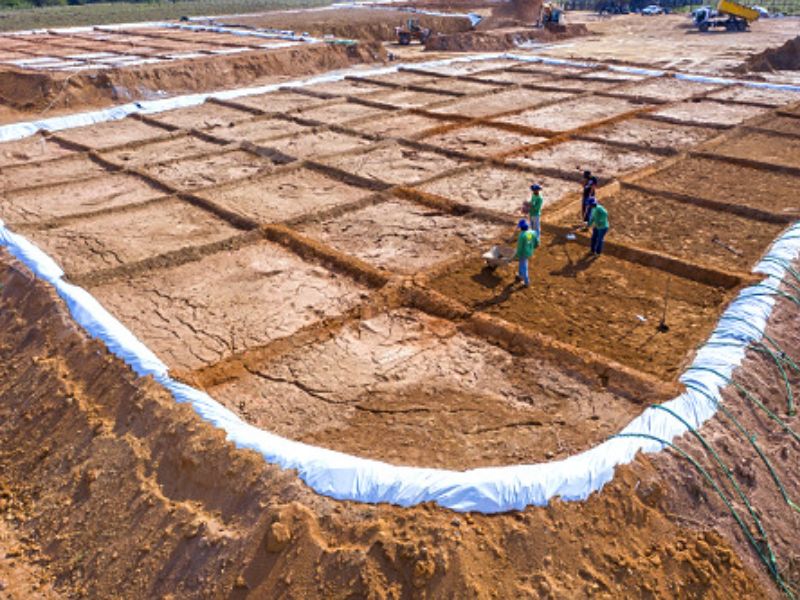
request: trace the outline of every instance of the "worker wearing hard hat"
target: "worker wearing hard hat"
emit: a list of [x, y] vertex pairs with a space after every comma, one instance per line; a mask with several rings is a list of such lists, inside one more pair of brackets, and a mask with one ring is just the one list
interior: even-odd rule
[[517, 241], [516, 251], [513, 258], [518, 261], [519, 267], [516, 282], [522, 282], [525, 287], [529, 287], [529, 267], [528, 263], [539, 243], [539, 235], [534, 231], [530, 230], [527, 220], [521, 219], [518, 224], [520, 231]]
[[543, 198], [541, 192], [542, 186], [538, 184], [533, 184], [530, 188], [532, 192], [529, 205], [530, 228], [536, 233], [537, 237], [541, 238], [541, 229], [540, 222], [543, 203]]
[[591, 171], [583, 171], [583, 189], [582, 194], [581, 217], [584, 222], [588, 225], [591, 217], [591, 213], [593, 208], [596, 203], [595, 195], [596, 191], [596, 187], [598, 182], [597, 177], [593, 176]]
[[591, 253], [598, 257], [602, 252], [605, 236], [609, 228], [609, 221], [607, 209], [597, 202], [591, 211], [590, 224], [593, 228], [591, 239]]

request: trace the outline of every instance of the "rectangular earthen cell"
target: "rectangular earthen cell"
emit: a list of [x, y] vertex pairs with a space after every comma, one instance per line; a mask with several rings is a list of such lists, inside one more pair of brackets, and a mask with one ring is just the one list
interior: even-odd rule
[[[691, 262], [711, 265], [725, 271], [749, 272], [771, 243], [786, 226], [782, 224], [758, 222], [728, 212], [713, 210], [674, 200], [658, 194], [647, 194], [625, 188], [600, 200], [613, 219], [613, 238], [616, 242], [636, 246], [679, 257]], [[575, 217], [565, 220], [564, 225], [572, 225], [577, 221]], [[691, 225], [687, 232], [687, 224]]]
[[274, 139], [262, 144], [277, 150], [289, 156], [299, 159], [303, 159], [315, 156], [321, 156], [345, 152], [374, 143], [370, 140], [352, 135], [321, 129]]
[[361, 286], [318, 265], [306, 262], [282, 247], [262, 241], [233, 251], [220, 252], [190, 263], [145, 273], [133, 278], [90, 288], [90, 292], [142, 341], [173, 369], [189, 370], [210, 365], [222, 359], [290, 335], [322, 318], [340, 314], [355, 306], [365, 292]]
[[719, 84], [700, 83], [668, 76], [664, 76], [631, 84], [616, 88], [614, 92], [642, 98], [669, 101], [675, 101], [684, 100], [719, 87]]
[[[600, 81], [583, 79], [570, 77], [570, 78], [562, 77], [548, 81], [540, 82], [544, 85], [553, 86], [565, 90], [569, 90], [578, 93], [609, 90], [614, 87], [620, 85], [620, 81], [608, 80]], [[533, 82], [523, 82], [535, 85], [539, 82], [531, 81]]]
[[212, 152], [219, 151], [221, 147], [217, 144], [212, 143], [190, 135], [184, 135], [172, 139], [124, 148], [104, 153], [103, 157], [127, 167], [137, 167], [152, 163], [169, 161]]
[[260, 117], [229, 126], [219, 126], [206, 130], [206, 132], [222, 140], [229, 142], [249, 141], [255, 144], [278, 137], [290, 134], [309, 130], [307, 127], [286, 119], [270, 117]]
[[444, 65], [430, 65], [425, 67], [425, 71], [447, 75], [470, 75], [484, 71], [493, 70], [505, 69], [525, 64], [515, 60], [501, 58], [473, 61], [457, 61]]
[[151, 115], [155, 120], [179, 128], [203, 130], [218, 127], [224, 127], [252, 119], [253, 113], [213, 103], [207, 102], [196, 106], [168, 111]]
[[270, 176], [202, 192], [200, 195], [230, 210], [262, 223], [280, 222], [305, 215], [312, 215], [322, 210], [357, 201], [369, 195], [370, 191], [354, 187], [331, 178], [316, 171], [304, 168], [295, 168], [281, 171]]
[[453, 122], [445, 120], [414, 114], [392, 114], [388, 116], [382, 116], [348, 123], [348, 128], [368, 134], [392, 137], [404, 137], [415, 138], [427, 130], [439, 127]]
[[[430, 111], [438, 114], [464, 116], [475, 118], [483, 118], [529, 107], [533, 107], [540, 104], [570, 97], [572, 93], [567, 93], [526, 89], [511, 89], [492, 94], [475, 97], [468, 97], [456, 99], [445, 105], [429, 109]], [[560, 102], [557, 106], [561, 106]]]
[[555, 76], [563, 76], [567, 75], [574, 76], [579, 76], [593, 71], [587, 67], [575, 66], [564, 64], [556, 64], [541, 62], [526, 62], [527, 61], [512, 68], [517, 72], [528, 72], [536, 74], [543, 73]]
[[[476, 260], [439, 278], [433, 284], [436, 289], [474, 308], [486, 307], [487, 312], [526, 329], [539, 331], [561, 341], [595, 353], [668, 381], [674, 381], [688, 363], [694, 350], [711, 332], [730, 292], [606, 255], [594, 260], [586, 247], [574, 243], [552, 242], [545, 237], [530, 263], [531, 286], [527, 289], [514, 286], [515, 263], [491, 273], [483, 270], [482, 261]], [[661, 334], [657, 328], [662, 315], [667, 286], [669, 286], [666, 321], [670, 331]], [[613, 239], [614, 218], [612, 213], [609, 241]]]
[[[276, 91], [257, 95], [240, 96], [231, 100], [237, 104], [263, 111], [268, 114], [279, 113], [286, 113], [303, 108], [312, 106], [327, 102], [328, 101], [288, 90], [280, 90]], [[309, 87], [309, 89], [316, 89], [316, 87]]]
[[600, 143], [577, 140], [573, 140], [542, 149], [533, 150], [513, 157], [513, 162], [523, 164], [529, 167], [539, 168], [543, 167], [568, 171], [573, 170], [589, 170], [601, 177], [615, 177], [624, 173], [639, 169], [660, 160], [660, 156], [641, 151], [634, 151]]
[[578, 75], [579, 78], [586, 79], [594, 79], [612, 82], [638, 81], [643, 79], [646, 77], [640, 74], [621, 71], [607, 70], [601, 69], [599, 70], [590, 70]]
[[648, 148], [663, 148], [684, 149], [700, 143], [709, 138], [719, 135], [719, 131], [715, 129], [692, 126], [686, 126], [643, 119], [630, 119], [595, 129], [586, 134], [593, 138], [639, 145]]
[[579, 192], [581, 187], [577, 175], [575, 182], [540, 176], [530, 172], [493, 166], [482, 166], [423, 184], [420, 189], [425, 192], [432, 193], [475, 208], [486, 209], [512, 215], [520, 215], [522, 203], [531, 197], [530, 185], [537, 182], [543, 187], [544, 207], [551, 206], [570, 192]]
[[329, 157], [322, 161], [329, 165], [371, 180], [397, 185], [410, 185], [423, 181], [443, 172], [468, 163], [465, 161], [426, 151], [408, 147], [395, 143], [391, 143], [362, 152]]
[[317, 121], [328, 124], [343, 124], [349, 121], [366, 119], [376, 117], [380, 115], [390, 115], [392, 111], [380, 109], [365, 105], [351, 102], [340, 102], [300, 111], [297, 115], [303, 118]]
[[701, 101], [697, 102], [684, 102], [672, 105], [655, 111], [654, 115], [667, 117], [681, 122], [718, 125], [735, 125], [763, 113], [768, 109], [744, 105], [732, 105], [709, 101]]
[[556, 80], [555, 76], [549, 73], [538, 73], [511, 71], [500, 71], [493, 70], [470, 74], [470, 76], [481, 80], [501, 82], [520, 85], [527, 84], [538, 85], [536, 84], [553, 85]]
[[756, 87], [744, 85], [729, 86], [722, 90], [709, 94], [709, 98], [724, 100], [732, 100], [742, 102], [751, 102], [764, 104], [772, 106], [781, 106], [788, 103], [800, 101], [800, 93], [794, 91], [773, 89], [761, 87]]
[[637, 181], [637, 184], [656, 190], [660, 189], [729, 204], [739, 204], [778, 214], [800, 216], [800, 205], [797, 193], [797, 178], [787, 174], [736, 165], [721, 160], [695, 159], [682, 161], [664, 170]]
[[429, 92], [424, 92], [415, 90], [399, 89], [386, 89], [363, 97], [366, 100], [383, 103], [400, 108], [420, 108], [429, 105], [444, 102], [453, 98], [453, 96], [443, 94], [439, 94], [433, 91]]
[[57, 135], [61, 138], [95, 149], [102, 149], [145, 140], [156, 139], [169, 135], [168, 131], [159, 127], [147, 124], [134, 118], [129, 117], [116, 121], [111, 121], [88, 126], [59, 131]]
[[621, 99], [611, 98], [582, 98], [574, 100], [562, 102], [538, 109], [528, 110], [512, 116], [502, 117], [503, 122], [541, 129], [556, 131], [565, 131], [585, 126], [597, 121], [608, 119], [631, 111], [642, 106]]
[[320, 83], [308, 86], [307, 89], [313, 92], [319, 92], [341, 96], [362, 96], [388, 89], [386, 86], [355, 79], [344, 79], [339, 81]]
[[36, 134], [17, 141], [7, 142], [0, 144], [0, 168], [4, 169], [11, 166], [43, 161], [68, 156], [72, 151], [52, 141], [48, 140], [40, 134]]
[[[746, 159], [794, 168], [800, 168], [800, 136], [794, 138], [758, 132], [741, 132], [734, 135], [722, 142], [715, 142], [707, 144], [703, 149], [724, 156]], [[800, 196], [796, 205], [800, 206]]]
[[474, 95], [488, 93], [495, 91], [499, 91], [506, 86], [498, 86], [488, 83], [484, 83], [459, 79], [450, 77], [435, 78], [421, 85], [423, 87], [432, 91], [446, 91], [459, 93], [465, 95]]
[[429, 137], [424, 137], [419, 141], [452, 150], [482, 157], [494, 155], [522, 146], [534, 144], [544, 141], [546, 138], [514, 132], [496, 127], [480, 125], [456, 129]]
[[138, 177], [124, 174], [109, 174], [60, 184], [45, 188], [38, 188], [13, 192], [4, 192], [0, 209], [3, 219], [12, 223], [30, 223], [144, 202], [162, 195], [163, 192], [151, 186]]
[[396, 86], [423, 85], [429, 83], [431, 80], [440, 79], [432, 74], [424, 73], [410, 72], [401, 69], [397, 71], [378, 75], [367, 75], [366, 79], [387, 83]]
[[451, 260], [470, 253], [479, 254], [490, 247], [492, 241], [509, 231], [509, 227], [458, 217], [398, 199], [393, 199], [319, 222], [312, 222], [301, 228], [304, 234], [380, 268], [404, 274], [412, 274], [444, 261]]
[[456, 469], [529, 463], [564, 457], [598, 443], [620, 429], [643, 408], [614, 395], [538, 356], [517, 356], [480, 339], [460, 332], [454, 323], [403, 308], [347, 325], [330, 337], [289, 351], [272, 361], [255, 366], [243, 376], [210, 388], [211, 395], [251, 424], [289, 438], [351, 454], [398, 464]]
[[238, 231], [223, 221], [182, 201], [172, 199], [127, 210], [99, 215], [70, 222], [51, 229], [41, 230], [23, 228], [24, 234], [57, 260], [68, 275], [76, 276], [103, 269], [116, 267], [180, 249], [216, 242], [237, 235]]
[[106, 172], [102, 166], [84, 154], [71, 154], [58, 159], [41, 162], [28, 162], [0, 169], [0, 189], [7, 191], [43, 185], [49, 185], [72, 180], [83, 179], [96, 176]]
[[232, 151], [202, 157], [182, 159], [161, 164], [151, 164], [144, 169], [159, 180], [182, 189], [188, 190], [226, 183], [230, 181], [252, 177], [273, 169], [273, 164], [268, 160], [244, 151]]
[[788, 133], [800, 137], [800, 119], [787, 116], [775, 116], [764, 120], [760, 120], [754, 125], [759, 128], [782, 133]]

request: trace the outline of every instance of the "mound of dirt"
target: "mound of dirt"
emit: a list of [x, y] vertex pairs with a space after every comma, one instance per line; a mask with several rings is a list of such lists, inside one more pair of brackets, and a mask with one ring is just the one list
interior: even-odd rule
[[[53, 291], [0, 251], [0, 512], [8, 532], [0, 537], [0, 548], [8, 563], [0, 571], [0, 588], [17, 597], [30, 597], [28, 589], [55, 590], [68, 597], [264, 598], [268, 597], [473, 598], [645, 597], [766, 597], [773, 592], [714, 529], [718, 523], [694, 512], [700, 506], [711, 519], [719, 504], [695, 504], [672, 493], [669, 469], [663, 477], [643, 457], [583, 504], [552, 502], [549, 507], [496, 516], [456, 514], [428, 504], [406, 509], [334, 501], [311, 492], [291, 473], [266, 464], [254, 453], [234, 449], [221, 432], [200, 421], [188, 406], [178, 405], [150, 380], [138, 378], [99, 344], [78, 331]], [[674, 512], [704, 521], [676, 520]], [[9, 568], [26, 571], [19, 580]]]
[[558, 29], [508, 28], [452, 34], [435, 34], [428, 39], [425, 45], [426, 51], [471, 52], [496, 51], [511, 50], [525, 43], [531, 42], [546, 43], [578, 36], [587, 35], [589, 32], [585, 24], [558, 25]]
[[769, 49], [752, 56], [739, 68], [739, 72], [770, 72], [784, 70], [800, 70], [800, 35], [796, 38], [789, 40], [777, 48]]
[[360, 43], [355, 44], [313, 44], [261, 52], [250, 52], [226, 56], [213, 56], [93, 72], [88, 71], [70, 74], [63, 72], [44, 73], [11, 68], [0, 70], [0, 103], [18, 110], [37, 113], [104, 105], [176, 94], [216, 90], [245, 85], [253, 85], [260, 78], [279, 76], [302, 76], [346, 67], [355, 64], [384, 61], [387, 53], [379, 43]]
[[469, 31], [472, 27], [470, 20], [465, 17], [449, 17], [418, 14], [406, 11], [382, 9], [353, 9], [344, 8], [336, 10], [314, 10], [298, 12], [276, 12], [225, 19], [225, 23], [251, 27], [285, 29], [292, 30], [299, 33], [305, 32], [317, 36], [331, 35], [337, 37], [365, 41], [396, 41], [395, 27], [403, 25], [410, 18], [417, 20], [420, 26], [441, 33], [451, 33]]

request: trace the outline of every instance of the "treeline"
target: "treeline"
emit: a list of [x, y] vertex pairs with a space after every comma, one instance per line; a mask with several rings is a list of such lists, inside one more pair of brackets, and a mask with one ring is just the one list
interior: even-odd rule
[[28, 8], [37, 7], [79, 5], [101, 3], [132, 3], [149, 4], [158, 3], [160, 0], [0, 0], [0, 8]]

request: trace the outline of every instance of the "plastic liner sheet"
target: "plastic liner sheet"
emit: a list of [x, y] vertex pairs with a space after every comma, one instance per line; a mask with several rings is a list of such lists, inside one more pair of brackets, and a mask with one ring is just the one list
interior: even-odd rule
[[[455, 511], [493, 513], [520, 510], [529, 505], [543, 505], [556, 496], [569, 501], [583, 500], [613, 478], [615, 466], [631, 462], [639, 451], [654, 452], [664, 449], [661, 443], [637, 438], [613, 438], [589, 450], [563, 460], [538, 464], [491, 467], [460, 471], [399, 466], [357, 457], [289, 440], [251, 426], [203, 392], [171, 379], [164, 363], [86, 291], [62, 280], [63, 272], [53, 260], [25, 238], [6, 229], [0, 221], [0, 242], [39, 277], [53, 285], [68, 307], [73, 317], [91, 336], [101, 340], [140, 375], [151, 375], [180, 402], [189, 402], [200, 417], [225, 431], [228, 439], [238, 447], [257, 451], [270, 463], [296, 470], [303, 481], [318, 493], [338, 499], [374, 503], [384, 502], [405, 506], [432, 501]], [[692, 365], [680, 379], [690, 389], [665, 405], [696, 429], [715, 414], [721, 388], [743, 358], [750, 339], [760, 339], [775, 302], [769, 291], [779, 286], [786, 269], [781, 264], [795, 260], [800, 254], [800, 223], [796, 224], [776, 240], [755, 271], [767, 276], [762, 283], [746, 288], [727, 308], [707, 343], [698, 352]], [[623, 433], [645, 433], [670, 441], [688, 430], [679, 420], [665, 411], [649, 408], [623, 428]]]

